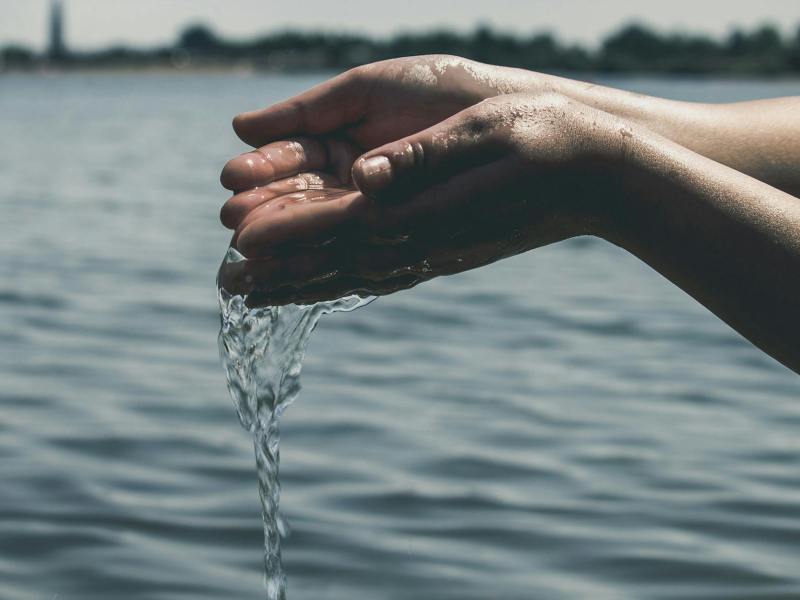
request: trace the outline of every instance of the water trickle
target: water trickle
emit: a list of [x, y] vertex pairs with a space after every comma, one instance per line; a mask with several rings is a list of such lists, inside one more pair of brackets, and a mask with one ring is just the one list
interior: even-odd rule
[[[253, 434], [265, 541], [264, 553], [266, 600], [283, 600], [286, 596], [286, 580], [281, 561], [280, 539], [286, 535], [286, 526], [278, 512], [280, 494], [279, 471], [279, 421], [284, 410], [296, 397], [300, 389], [299, 377], [308, 340], [320, 317], [331, 312], [349, 311], [369, 303], [372, 299], [350, 296], [333, 301], [307, 305], [270, 306], [252, 309], [247, 307], [243, 296], [229, 294], [218, 285], [218, 297], [221, 314], [219, 348], [230, 391], [242, 426]], [[230, 248], [222, 264], [246, 260], [236, 250]]]

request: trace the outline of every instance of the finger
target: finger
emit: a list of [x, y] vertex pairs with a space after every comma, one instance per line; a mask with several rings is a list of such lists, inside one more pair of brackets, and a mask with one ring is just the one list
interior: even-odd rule
[[357, 223], [359, 219], [369, 208], [371, 201], [357, 191], [344, 191], [328, 195], [318, 202], [306, 203], [293, 202], [291, 198], [268, 202], [250, 212], [240, 225], [234, 237], [234, 245], [244, 256], [251, 258], [270, 254], [274, 248], [283, 244], [309, 241], [329, 237], [340, 229]]
[[220, 219], [224, 226], [231, 229], [236, 229], [251, 211], [269, 201], [288, 194], [305, 192], [320, 193], [324, 188], [329, 190], [340, 185], [338, 178], [330, 174], [322, 172], [307, 172], [273, 182], [267, 185], [236, 194], [227, 200], [220, 211]]
[[257, 146], [289, 136], [300, 135], [318, 135], [332, 132], [356, 123], [364, 113], [366, 102], [366, 94], [354, 71], [348, 71], [288, 100], [279, 103], [265, 109], [241, 114], [234, 118], [233, 127], [238, 136], [247, 144]]
[[265, 292], [283, 287], [307, 285], [334, 276], [336, 268], [336, 260], [332, 254], [320, 251], [311, 251], [285, 257], [268, 257], [223, 264], [218, 275], [218, 284], [230, 294], [246, 296], [254, 292]]
[[[316, 211], [297, 211], [297, 207], [334, 201], [345, 195], [354, 193], [353, 189], [329, 188], [318, 189], [285, 194], [265, 202], [247, 213], [236, 228], [231, 244], [239, 250], [239, 238], [242, 233], [250, 230], [251, 225], [257, 225], [259, 252], [252, 256], [263, 256], [285, 251], [279, 247], [324, 245], [335, 233], [334, 225], [328, 217], [329, 227], [325, 227], [323, 223], [317, 224], [320, 230], [315, 230], [313, 220], [322, 214], [324, 220], [328, 210], [327, 205]], [[291, 236], [283, 237], [279, 230], [287, 220], [299, 220], [298, 227], [302, 230]]]
[[364, 194], [377, 199], [391, 197], [407, 197], [410, 193], [441, 181], [478, 163], [487, 162], [496, 156], [501, 146], [494, 125], [483, 116], [477, 107], [471, 107], [434, 126], [400, 140], [392, 142], [368, 152], [355, 162], [352, 172], [353, 181]]
[[298, 138], [294, 139], [278, 141], [230, 159], [223, 169], [220, 180], [224, 188], [234, 191], [242, 191], [266, 185], [276, 180], [292, 176], [300, 172], [324, 169], [328, 161], [327, 148], [318, 140], [307, 138]]

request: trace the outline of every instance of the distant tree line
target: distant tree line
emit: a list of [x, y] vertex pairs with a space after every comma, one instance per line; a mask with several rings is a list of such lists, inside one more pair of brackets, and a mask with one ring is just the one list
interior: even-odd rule
[[247, 40], [226, 40], [205, 25], [191, 25], [181, 33], [174, 45], [148, 49], [117, 47], [89, 53], [74, 53], [54, 59], [19, 46], [5, 47], [0, 55], [0, 64], [6, 69], [33, 69], [48, 65], [66, 68], [173, 67], [225, 67], [238, 65], [276, 71], [317, 70], [340, 70], [368, 62], [401, 56], [436, 53], [454, 54], [485, 62], [548, 71], [643, 72], [689, 74], [774, 75], [800, 73], [800, 26], [793, 36], [782, 36], [774, 26], [766, 25], [749, 31], [736, 30], [723, 39], [693, 34], [659, 32], [640, 23], [625, 26], [606, 37], [596, 49], [562, 43], [550, 33], [516, 36], [481, 27], [471, 33], [461, 34], [443, 30], [412, 34], [402, 34], [383, 40], [358, 35], [288, 31], [270, 34]]

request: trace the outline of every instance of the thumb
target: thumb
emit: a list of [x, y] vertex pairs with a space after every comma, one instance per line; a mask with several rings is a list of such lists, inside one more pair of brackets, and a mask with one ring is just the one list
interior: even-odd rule
[[498, 149], [496, 130], [476, 107], [471, 107], [430, 128], [374, 149], [361, 156], [352, 167], [352, 180], [363, 194], [374, 199], [400, 198], [446, 179], [459, 172], [490, 160]]

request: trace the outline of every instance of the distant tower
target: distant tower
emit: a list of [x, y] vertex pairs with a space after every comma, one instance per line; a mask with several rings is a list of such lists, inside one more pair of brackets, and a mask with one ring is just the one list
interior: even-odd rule
[[67, 55], [67, 50], [64, 40], [63, 31], [64, 27], [63, 22], [63, 10], [61, 0], [53, 0], [51, 4], [49, 36], [49, 44], [48, 55], [51, 60], [56, 61], [63, 60]]

